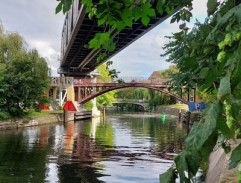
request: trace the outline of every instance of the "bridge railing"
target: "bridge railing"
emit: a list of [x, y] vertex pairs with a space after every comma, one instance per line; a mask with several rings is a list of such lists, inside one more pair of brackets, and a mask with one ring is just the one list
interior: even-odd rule
[[146, 83], [159, 84], [163, 84], [172, 79], [170, 78], [153, 78], [149, 79], [148, 77], [122, 77], [114, 79], [114, 82], [117, 82], [118, 80], [122, 80], [126, 83], [134, 83], [132, 82], [139, 83]]
[[144, 99], [145, 100], [141, 99], [130, 99], [116, 98], [116, 102], [124, 102], [137, 103], [148, 103], [148, 100]]
[[82, 4], [80, 0], [73, 0], [72, 3], [71, 9], [67, 12], [65, 17], [64, 24], [62, 31], [61, 48], [61, 57], [60, 59], [62, 60], [67, 48], [71, 38], [73, 31], [75, 28], [78, 21], [79, 17], [81, 13], [84, 9], [84, 5]]
[[84, 84], [91, 83], [118, 83], [118, 79], [124, 81], [124, 83], [142, 83], [159, 84], [165, 84], [168, 80], [169, 82], [170, 78], [160, 79], [162, 78], [152, 79], [147, 79], [144, 77], [123, 77], [116, 79], [109, 78], [97, 76], [95, 80], [95, 77], [83, 78], [80, 79], [76, 78], [74, 80], [74, 84], [79, 84], [86, 83]]

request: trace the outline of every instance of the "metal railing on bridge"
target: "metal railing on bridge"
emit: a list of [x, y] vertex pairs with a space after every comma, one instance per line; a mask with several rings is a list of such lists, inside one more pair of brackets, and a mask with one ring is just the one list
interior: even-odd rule
[[119, 80], [124, 81], [126, 83], [134, 83], [132, 82], [139, 83], [147, 83], [160, 84], [164, 84], [172, 79], [170, 78], [153, 78], [149, 79], [148, 77], [118, 77], [120, 78], [115, 78], [113, 81], [117, 83], [118, 81]]
[[163, 79], [159, 78], [153, 79], [149, 79], [146, 77], [121, 77], [113, 79], [112, 78], [108, 78], [97, 76], [96, 81], [95, 78], [90, 78], [74, 79], [74, 83], [76, 84], [87, 83], [118, 83], [118, 80], [120, 80], [124, 82], [125, 83], [142, 83], [159, 84], [164, 84], [170, 80], [170, 78], [165, 78]]
[[116, 102], [123, 102], [134, 103], [138, 103], [143, 104], [144, 103], [148, 103], [148, 100], [144, 99], [128, 99], [116, 98]]

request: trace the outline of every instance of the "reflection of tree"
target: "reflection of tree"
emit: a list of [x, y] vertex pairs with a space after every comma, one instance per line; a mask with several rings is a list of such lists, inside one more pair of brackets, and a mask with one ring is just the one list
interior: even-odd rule
[[112, 146], [114, 145], [114, 134], [112, 126], [112, 123], [107, 121], [105, 125], [100, 125], [97, 127], [96, 134], [96, 143], [99, 144], [111, 147]]
[[166, 119], [165, 125], [162, 124], [161, 118], [142, 118], [144, 119], [136, 118], [132, 118], [130, 123], [126, 123], [132, 130], [133, 137], [138, 135], [138, 136], [142, 135], [143, 137], [147, 136], [151, 137], [151, 141], [155, 141], [158, 145], [158, 148], [155, 150], [164, 153], [177, 153], [181, 151], [184, 147], [184, 141], [186, 137], [186, 130], [182, 128], [178, 128], [176, 124], [175, 120], [173, 121], [170, 119]]
[[37, 139], [35, 139], [34, 146], [31, 148], [29, 148], [28, 135], [21, 133], [13, 134], [4, 135], [0, 137], [0, 180], [4, 182], [43, 182], [45, 178], [46, 168], [45, 164], [46, 162], [46, 155], [49, 150], [45, 145], [45, 148], [42, 146], [41, 150], [37, 144]]
[[65, 182], [68, 183], [102, 183], [103, 181], [98, 180], [98, 177], [104, 176], [100, 173], [98, 173], [98, 169], [96, 168], [86, 166], [84, 167], [80, 166], [80, 164], [78, 163], [72, 163], [70, 164], [65, 164], [60, 166], [59, 171], [62, 173], [58, 176], [60, 177], [60, 182], [65, 183]]

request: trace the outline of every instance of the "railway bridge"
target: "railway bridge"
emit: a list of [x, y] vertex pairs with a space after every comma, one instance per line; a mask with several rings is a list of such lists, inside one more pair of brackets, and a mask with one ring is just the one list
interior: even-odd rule
[[[155, 27], [164, 21], [171, 16], [164, 12], [161, 16], [158, 12], [155, 17], [151, 17], [149, 24], [146, 26], [142, 24], [141, 20], [136, 21], [138, 22], [133, 23], [132, 28], [128, 27], [119, 32], [115, 29], [112, 31], [111, 36], [114, 40], [116, 48], [113, 52], [107, 53], [106, 58], [97, 63], [98, 54], [105, 53], [105, 51], [101, 49], [89, 49], [89, 41], [93, 38], [96, 33], [102, 33], [106, 30], [104, 26], [98, 26], [98, 22], [96, 18], [89, 19], [88, 15], [85, 11], [86, 7], [80, 0], [72, 0], [72, 7], [66, 14], [62, 31], [61, 43], [61, 47], [60, 66], [57, 72], [63, 76], [76, 77], [82, 77], [88, 76], [90, 72], [94, 71], [98, 66], [105, 62], [142, 36]], [[156, 5], [157, 0], [154, 0], [153, 6], [157, 6]], [[178, 11], [180, 7], [174, 9], [174, 13]]]

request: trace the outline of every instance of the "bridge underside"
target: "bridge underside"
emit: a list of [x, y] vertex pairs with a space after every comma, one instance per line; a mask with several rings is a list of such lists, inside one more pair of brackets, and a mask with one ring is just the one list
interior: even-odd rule
[[[98, 55], [104, 51], [100, 49], [99, 50], [89, 49], [88, 46], [88, 42], [93, 38], [96, 33], [104, 31], [104, 27], [97, 26], [97, 19], [89, 19], [85, 12], [85, 8], [83, 5], [79, 5], [79, 10], [80, 12], [76, 21], [76, 23], [71, 23], [71, 33], [67, 34], [72, 36], [66, 39], [65, 36], [62, 36], [62, 52], [61, 65], [58, 72], [66, 76], [80, 77], [84, 77], [88, 75], [92, 71], [101, 64], [109, 59], [116, 54], [122, 50], [156, 26], [168, 18], [170, 15], [165, 14], [161, 15], [158, 12], [156, 17], [152, 18], [148, 26], [147, 27], [142, 24], [140, 20], [138, 22], [134, 23], [132, 28], [126, 28], [119, 33], [117, 30], [113, 31], [112, 35], [116, 44], [116, 49], [112, 52], [107, 55], [107, 58], [99, 63], [97, 63], [97, 59]], [[73, 14], [71, 11], [75, 12], [72, 10], [68, 12], [65, 24], [68, 28], [69, 24], [68, 21], [73, 21]], [[65, 29], [69, 30], [69, 29], [64, 27], [63, 34]], [[176, 8], [175, 12], [176, 11], [180, 8]]]

